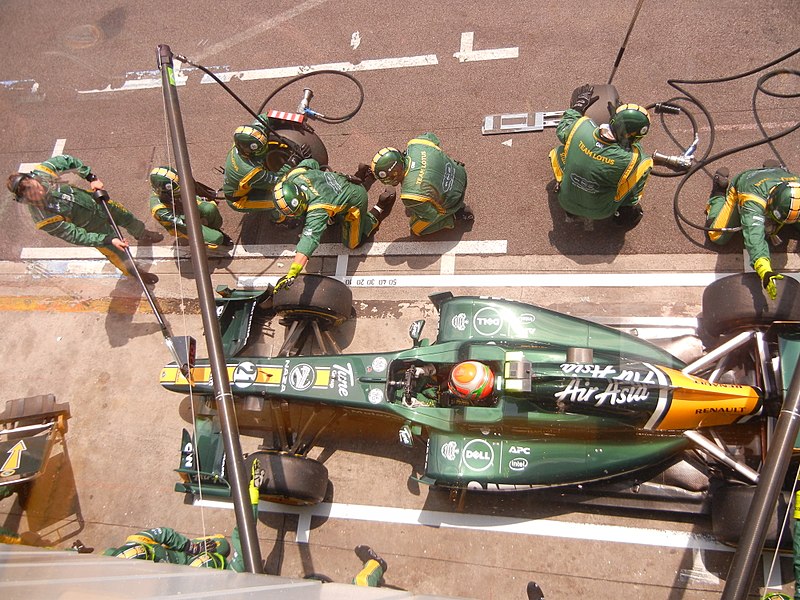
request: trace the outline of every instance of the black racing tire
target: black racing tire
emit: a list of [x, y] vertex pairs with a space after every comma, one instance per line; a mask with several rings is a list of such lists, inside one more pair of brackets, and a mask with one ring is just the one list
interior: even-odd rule
[[715, 281], [705, 288], [702, 299], [702, 326], [708, 334], [715, 337], [731, 332], [752, 327], [768, 326], [775, 321], [800, 321], [800, 282], [788, 276], [777, 282], [778, 295], [775, 300], [768, 299], [758, 275], [754, 272], [731, 275]]
[[[317, 134], [298, 125], [297, 127], [285, 126], [280, 126], [273, 128], [281, 136], [299, 145], [305, 144], [309, 146], [312, 157], [322, 165], [328, 165], [328, 153], [322, 141]], [[286, 143], [271, 136], [265, 161], [267, 170], [276, 172], [285, 164], [291, 153]]]
[[[756, 489], [756, 485], [738, 485], [721, 482], [717, 482], [712, 486], [711, 495], [711, 517], [713, 534], [720, 542], [734, 546], [738, 544]], [[787, 495], [781, 494], [778, 498], [777, 506], [769, 521], [765, 542], [765, 546], [774, 549], [780, 540], [782, 548], [791, 549], [792, 537], [788, 522], [782, 536], [780, 528], [790, 504]]]
[[[608, 109], [609, 102], [615, 107], [620, 103], [619, 96], [615, 86], [611, 84], [598, 84], [593, 86], [593, 95], [598, 95], [598, 100], [593, 103], [587, 110], [585, 114], [588, 117], [598, 125], [609, 122], [610, 118], [610, 113]], [[570, 106], [574, 103], [578, 93], [579, 87], [572, 91]]]
[[258, 458], [264, 473], [263, 482], [259, 489], [261, 498], [277, 503], [295, 505], [312, 505], [320, 503], [326, 496], [329, 478], [327, 468], [317, 460], [302, 456], [273, 452], [256, 452], [247, 456], [245, 463], [246, 473], [250, 473], [254, 459]]
[[317, 318], [328, 324], [337, 326], [349, 318], [352, 312], [352, 292], [350, 288], [339, 280], [316, 274], [300, 274], [290, 287], [279, 290], [273, 297], [273, 308], [278, 315], [291, 318]]

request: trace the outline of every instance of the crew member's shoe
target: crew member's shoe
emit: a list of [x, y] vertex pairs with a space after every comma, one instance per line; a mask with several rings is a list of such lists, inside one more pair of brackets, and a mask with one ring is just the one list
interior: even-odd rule
[[155, 274], [143, 271], [138, 271], [141, 277], [143, 282], [147, 285], [153, 285], [159, 281], [159, 278]]
[[233, 239], [227, 234], [223, 232], [222, 231], [223, 239], [221, 245], [221, 246], [226, 247], [231, 247], [235, 245]]
[[72, 544], [71, 548], [80, 554], [86, 554], [94, 552], [94, 547], [88, 547], [83, 544], [81, 540], [77, 540]]
[[459, 209], [455, 212], [454, 217], [456, 220], [465, 221], [474, 221], [474, 214], [470, 208], [466, 204]]
[[362, 563], [367, 563], [370, 559], [378, 562], [384, 572], [385, 573], [388, 568], [386, 561], [376, 554], [372, 548], [366, 545], [360, 545], [355, 547], [354, 551], [356, 555]]
[[725, 195], [729, 182], [730, 170], [726, 167], [720, 167], [715, 173], [713, 177], [713, 183], [712, 190], [710, 195], [713, 196]]
[[638, 225], [643, 216], [643, 208], [637, 204], [630, 206], [622, 206], [612, 217], [614, 224], [626, 230], [632, 229]]
[[781, 163], [777, 160], [773, 159], [768, 159], [763, 162], [763, 168], [780, 168], [782, 167]]
[[136, 238], [138, 244], [144, 245], [148, 245], [156, 243], [161, 241], [165, 238], [161, 233], [145, 230], [140, 237]]

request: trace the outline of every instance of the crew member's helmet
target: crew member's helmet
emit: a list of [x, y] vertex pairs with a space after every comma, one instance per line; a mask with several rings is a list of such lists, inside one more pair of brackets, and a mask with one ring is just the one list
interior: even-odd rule
[[103, 554], [107, 556], [114, 556], [119, 558], [147, 560], [154, 560], [155, 556], [153, 548], [145, 544], [134, 543], [136, 544], [127, 544], [117, 548], [108, 548]]
[[372, 159], [371, 167], [376, 179], [387, 185], [393, 186], [401, 183], [405, 173], [405, 158], [403, 153], [396, 148], [386, 147], [378, 151]]
[[448, 383], [448, 387], [451, 392], [462, 399], [477, 400], [485, 398], [492, 394], [494, 381], [494, 375], [491, 369], [486, 365], [478, 361], [466, 361], [458, 364], [452, 369]]
[[769, 213], [773, 219], [782, 224], [793, 224], [800, 221], [800, 182], [781, 182], [770, 191], [767, 204]]
[[287, 217], [299, 217], [304, 213], [308, 205], [308, 200], [303, 188], [293, 181], [281, 180], [275, 186], [274, 191], [275, 203], [276, 207], [281, 214]]
[[268, 147], [268, 140], [266, 135], [258, 129], [251, 126], [239, 126], [234, 133], [234, 143], [240, 154], [245, 156], [262, 157], [266, 155]]
[[609, 123], [617, 141], [624, 146], [629, 146], [646, 135], [650, 127], [650, 121], [648, 113], [646, 109], [636, 104], [621, 104], [615, 111]]
[[150, 184], [153, 191], [160, 196], [164, 195], [169, 196], [180, 196], [180, 190], [179, 177], [177, 171], [171, 167], [167, 166], [160, 166], [151, 170], [149, 177]]

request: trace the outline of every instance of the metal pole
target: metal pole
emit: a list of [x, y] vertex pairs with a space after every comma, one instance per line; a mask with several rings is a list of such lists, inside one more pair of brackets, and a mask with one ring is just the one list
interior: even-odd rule
[[192, 264], [196, 274], [195, 278], [212, 373], [217, 410], [220, 417], [222, 437], [227, 455], [232, 495], [237, 524], [242, 544], [242, 552], [246, 570], [253, 573], [263, 573], [263, 567], [256, 530], [256, 522], [251, 507], [247, 482], [250, 478], [245, 473], [233, 399], [216, 312], [206, 254], [206, 248], [202, 238], [200, 217], [196, 203], [192, 201], [196, 195], [173, 73], [173, 57], [169, 45], [158, 45], [158, 64], [162, 78], [162, 85], [174, 154], [183, 194], [189, 199], [184, 205]]
[[644, 0], [638, 0], [638, 2], [633, 15], [627, 31], [622, 44], [618, 51], [618, 53], [610, 75], [607, 84], [611, 84], [617, 69], [625, 52], [628, 40], [631, 34]]
[[743, 600], [747, 597], [752, 584], [766, 536], [771, 515], [774, 510], [790, 460], [793, 446], [800, 428], [800, 364], [795, 369], [777, 424], [771, 444], [764, 463], [750, 508], [745, 518], [743, 529], [721, 598], [725, 600]]

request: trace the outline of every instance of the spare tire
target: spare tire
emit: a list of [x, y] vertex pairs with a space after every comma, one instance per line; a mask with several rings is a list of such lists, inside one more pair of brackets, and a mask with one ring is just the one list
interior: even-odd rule
[[[712, 528], [714, 535], [720, 542], [730, 545], [737, 545], [744, 527], [745, 517], [749, 512], [757, 485], [736, 485], [719, 481], [713, 481], [711, 491], [711, 510]], [[769, 548], [775, 548], [779, 542], [784, 549], [791, 549], [792, 543], [792, 534], [787, 520], [785, 528], [781, 531], [786, 513], [790, 510], [790, 496], [782, 493], [778, 498], [777, 505], [770, 517], [765, 540], [765, 546]]]
[[290, 287], [279, 290], [273, 297], [273, 308], [277, 314], [288, 318], [296, 317], [303, 318], [308, 317], [319, 318], [331, 325], [337, 326], [350, 317], [352, 310], [352, 290], [342, 282], [336, 279], [316, 274], [300, 274]]
[[719, 279], [710, 284], [704, 291], [702, 299], [702, 325], [706, 332], [715, 337], [725, 333], [757, 326], [767, 326], [776, 321], [800, 321], [800, 282], [788, 276], [777, 282], [778, 293], [775, 300], [770, 300], [763, 289], [759, 276], [754, 272], [737, 274]]
[[274, 452], [256, 452], [247, 456], [245, 462], [246, 472], [250, 474], [255, 458], [259, 460], [260, 467], [264, 472], [263, 482], [259, 488], [261, 498], [282, 504], [301, 505], [310, 505], [317, 504], [323, 500], [327, 492], [329, 478], [327, 468], [319, 461], [303, 456]]
[[[317, 134], [310, 130], [301, 126], [294, 127], [282, 125], [274, 128], [277, 134], [300, 146], [308, 145], [312, 158], [322, 165], [328, 165], [328, 153], [323, 143]], [[270, 135], [265, 163], [268, 171], [276, 172], [284, 165], [291, 154], [289, 147], [286, 143], [273, 135]]]

